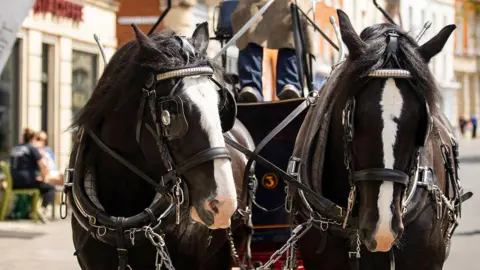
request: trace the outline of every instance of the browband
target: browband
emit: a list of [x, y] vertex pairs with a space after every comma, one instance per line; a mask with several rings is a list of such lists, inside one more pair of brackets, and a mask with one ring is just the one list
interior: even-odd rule
[[213, 70], [211, 67], [205, 66], [203, 67], [199, 67], [187, 68], [170, 71], [156, 75], [156, 80], [159, 81], [168, 79], [173, 78], [181, 77], [194, 76], [198, 76], [213, 75]]

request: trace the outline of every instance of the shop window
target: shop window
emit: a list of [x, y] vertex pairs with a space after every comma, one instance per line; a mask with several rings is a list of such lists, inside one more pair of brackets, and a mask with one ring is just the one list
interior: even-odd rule
[[50, 76], [53, 75], [51, 71], [51, 58], [52, 54], [51, 54], [53, 47], [50, 45], [44, 43], [42, 46], [42, 61], [41, 86], [42, 94], [41, 99], [42, 97], [41, 110], [41, 130], [48, 131], [48, 117], [49, 97], [49, 89], [51, 82]]
[[20, 61], [19, 54], [19, 41], [17, 40], [13, 47], [8, 60], [3, 70], [0, 75], [0, 160], [8, 160], [10, 151], [12, 146], [19, 143], [19, 77], [20, 68], [19, 61]]
[[97, 81], [97, 55], [74, 50], [72, 54], [72, 113], [74, 117], [77, 115], [84, 106], [88, 100], [96, 85]]
[[[75, 118], [87, 102], [91, 95], [97, 83], [98, 55], [74, 50], [72, 53], [72, 116]], [[75, 133], [74, 131], [72, 138], [75, 138]]]

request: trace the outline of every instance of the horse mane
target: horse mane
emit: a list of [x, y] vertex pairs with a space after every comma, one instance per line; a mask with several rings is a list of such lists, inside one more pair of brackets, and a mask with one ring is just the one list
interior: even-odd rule
[[[119, 48], [108, 63], [90, 98], [75, 118], [69, 129], [84, 127], [95, 130], [109, 114], [124, 108], [127, 103], [133, 106], [139, 106], [142, 87], [151, 72], [156, 74], [178, 69], [202, 66], [210, 66], [214, 71], [214, 76], [222, 81], [225, 73], [221, 66], [208, 57], [207, 53], [201, 53], [195, 49], [195, 55], [188, 54], [188, 49], [184, 48], [180, 37], [174, 31], [166, 30], [148, 36], [155, 43], [157, 55], [147, 54], [141, 50], [137, 40], [130, 41]], [[204, 244], [209, 230], [201, 225], [191, 221], [189, 217], [183, 217], [179, 225], [172, 224], [166, 225], [166, 230], [179, 238], [179, 248], [192, 251], [197, 247], [193, 243], [197, 245]], [[91, 161], [86, 157], [79, 160], [83, 167]], [[72, 149], [76, 149], [80, 141], [76, 140]], [[185, 37], [192, 44], [192, 38]], [[72, 152], [71, 160], [73, 160], [74, 151]], [[224, 88], [219, 91], [229, 91]]]
[[[224, 74], [222, 67], [207, 56], [196, 51], [195, 56], [187, 55], [180, 40], [175, 32], [171, 30], [165, 30], [148, 36], [156, 44], [157, 55], [143, 55], [135, 39], [121, 46], [113, 56], [107, 65], [101, 77], [90, 98], [80, 112], [74, 119], [70, 128], [78, 128], [81, 126], [92, 128], [96, 127], [108, 112], [116, 111], [126, 103], [140, 98], [141, 88], [147, 78], [148, 74], [152, 72], [157, 73], [161, 73], [177, 69], [202, 66], [208, 66], [212, 68], [216, 74]], [[191, 42], [191, 38], [187, 39]]]
[[[348, 57], [344, 63], [336, 71], [340, 73], [339, 77], [354, 78], [353, 81], [358, 84], [369, 73], [380, 68], [401, 68], [410, 71], [412, 77], [412, 81], [415, 86], [414, 89], [421, 96], [425, 98], [431, 112], [437, 112], [437, 108], [436, 103], [440, 100], [441, 96], [436, 84], [435, 80], [429, 69], [428, 65], [421, 57], [417, 51], [418, 45], [413, 37], [396, 25], [385, 23], [370, 26], [366, 28], [361, 32], [360, 37], [367, 45], [363, 54], [355, 59]], [[386, 40], [386, 34], [393, 30], [399, 35], [398, 42], [397, 58], [400, 65], [399, 67], [392, 61], [385, 63], [386, 50], [388, 43]], [[355, 91], [360, 89], [354, 87], [346, 89], [349, 95], [355, 94], [351, 89]]]

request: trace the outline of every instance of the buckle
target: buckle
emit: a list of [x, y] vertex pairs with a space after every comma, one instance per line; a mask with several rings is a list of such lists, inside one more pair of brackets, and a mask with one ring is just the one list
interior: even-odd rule
[[339, 214], [336, 214], [340, 217], [343, 217], [343, 208], [338, 205], [335, 204], [335, 208], [337, 208], [339, 212]]
[[72, 168], [66, 168], [64, 172], [64, 180], [65, 186], [71, 186], [71, 185], [73, 182], [73, 178], [75, 170]]
[[359, 259], [361, 258], [359, 253], [357, 252], [348, 252], [349, 256], [349, 259], [355, 258], [353, 259]]

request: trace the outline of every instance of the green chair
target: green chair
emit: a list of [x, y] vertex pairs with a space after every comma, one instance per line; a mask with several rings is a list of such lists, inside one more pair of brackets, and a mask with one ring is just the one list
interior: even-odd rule
[[20, 194], [24, 194], [32, 196], [32, 203], [31, 208], [33, 221], [36, 222], [38, 221], [38, 214], [37, 205], [40, 199], [40, 190], [36, 189], [13, 189], [13, 182], [10, 171], [9, 167], [6, 162], [0, 160], [0, 168], [3, 172], [5, 177], [4, 178], [6, 185], [4, 183], [4, 198], [2, 204], [0, 204], [0, 221], [5, 220], [6, 213], [8, 208], [9, 201], [12, 196]]

